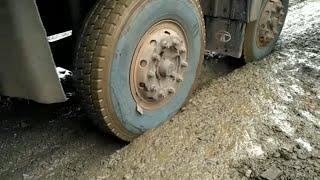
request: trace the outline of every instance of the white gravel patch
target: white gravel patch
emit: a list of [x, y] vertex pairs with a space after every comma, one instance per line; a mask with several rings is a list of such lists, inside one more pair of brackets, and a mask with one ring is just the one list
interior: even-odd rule
[[291, 124], [288, 120], [288, 113], [287, 115], [288, 108], [285, 106], [280, 105], [276, 104], [277, 105], [271, 105], [272, 109], [270, 117], [274, 122], [276, 124], [277, 124], [280, 129], [288, 135], [291, 136], [293, 136], [295, 132], [295, 128], [293, 128]]
[[306, 142], [308, 141], [301, 139], [303, 138], [298, 138], [297, 140], [296, 138], [296, 142], [297, 142], [303, 146], [307, 151], [311, 152], [313, 149], [309, 142]]
[[315, 124], [317, 124], [320, 128], [320, 119], [316, 118], [314, 115], [307, 111], [301, 110], [300, 112], [302, 116], [306, 118], [306, 120], [308, 120], [314, 123]]
[[[289, 10], [285, 26], [282, 33], [287, 35], [283, 37], [285, 38], [283, 39], [290, 40], [294, 39], [297, 37], [301, 34], [305, 33], [307, 29], [314, 28], [312, 24], [316, 24], [319, 20], [320, 16], [320, 13], [316, 13], [316, 12], [320, 12], [320, 2], [319, 0], [315, 0], [313, 1], [309, 1], [299, 4], [293, 6], [289, 8]], [[304, 7], [300, 8], [299, 8], [302, 4], [303, 6]]]

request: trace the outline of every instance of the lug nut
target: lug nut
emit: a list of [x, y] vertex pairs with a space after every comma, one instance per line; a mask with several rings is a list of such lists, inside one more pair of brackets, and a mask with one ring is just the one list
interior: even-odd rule
[[184, 60], [181, 64], [181, 65], [183, 68], [188, 67], [188, 63], [185, 61]]
[[150, 78], [154, 78], [155, 76], [155, 72], [153, 71], [149, 71], [147, 75], [149, 79]]
[[186, 49], [185, 48], [181, 48], [179, 51], [180, 54], [182, 54], [186, 52]]
[[163, 42], [162, 40], [161, 47], [164, 48], [168, 48], [168, 41], [164, 40]]
[[159, 54], [155, 53], [153, 54], [152, 55], [152, 60], [155, 61], [159, 61], [161, 57], [160, 56]]
[[259, 39], [261, 42], [265, 41], [265, 38], [262, 36], [260, 36]]
[[268, 33], [266, 37], [267, 40], [269, 41], [273, 39], [274, 39], [274, 35], [272, 33]]
[[161, 99], [165, 98], [165, 93], [162, 91], [160, 91], [159, 95], [158, 93], [158, 98]]
[[169, 76], [170, 78], [175, 79], [177, 74], [174, 72], [172, 72]]
[[180, 46], [181, 45], [181, 41], [177, 38], [174, 38], [173, 40], [173, 44], [176, 46]]
[[177, 82], [182, 82], [183, 80], [184, 79], [180, 76], [177, 76], [176, 78]]
[[174, 94], [175, 93], [175, 89], [171, 87], [171, 88], [168, 89], [168, 93], [170, 94]]
[[152, 85], [150, 88], [151, 93], [152, 92], [156, 92], [157, 90], [157, 89], [156, 85]]

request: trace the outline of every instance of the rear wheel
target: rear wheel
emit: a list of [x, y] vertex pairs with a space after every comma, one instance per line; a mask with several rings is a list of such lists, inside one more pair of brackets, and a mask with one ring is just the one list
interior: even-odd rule
[[275, 46], [275, 44], [279, 37], [282, 30], [288, 9], [288, 0], [264, 0], [260, 16], [257, 20], [248, 24], [246, 30], [244, 46], [244, 56], [247, 62], [259, 60], [271, 53]]
[[182, 107], [192, 91], [203, 58], [204, 46], [204, 24], [199, 2], [195, 0], [188, 1], [156, 0], [121, 1], [109, 0], [101, 0], [91, 14], [85, 25], [79, 45], [76, 63], [76, 81], [78, 85], [78, 90], [83, 99], [85, 107], [96, 124], [103, 129], [126, 141], [130, 141], [149, 129], [154, 128], [171, 118]]

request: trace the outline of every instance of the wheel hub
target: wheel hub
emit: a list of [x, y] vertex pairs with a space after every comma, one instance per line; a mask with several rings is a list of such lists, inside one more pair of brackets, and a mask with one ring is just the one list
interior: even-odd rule
[[278, 36], [279, 34], [280, 28], [284, 22], [284, 8], [283, 4], [281, 0], [269, 0], [266, 5], [262, 13], [263, 13], [260, 19], [258, 30], [258, 36], [257, 40], [260, 47], [264, 47], [274, 40], [274, 38]]
[[185, 72], [188, 66], [187, 53], [187, 42], [185, 34], [181, 26], [173, 21], [169, 20], [160, 22], [151, 27], [143, 37], [137, 47], [132, 63], [130, 77], [130, 81], [132, 93], [138, 105], [146, 109], [152, 109], [160, 107], [170, 100], [170, 99], [177, 91], [183, 81], [184, 72]]

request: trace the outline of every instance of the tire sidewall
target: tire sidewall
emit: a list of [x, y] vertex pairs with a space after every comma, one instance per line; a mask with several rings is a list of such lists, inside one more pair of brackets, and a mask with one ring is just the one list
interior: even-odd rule
[[[142, 0], [132, 10], [123, 26], [117, 42], [114, 48], [115, 53], [110, 68], [110, 72], [108, 82], [108, 86], [113, 108], [113, 117], [117, 118], [128, 132], [134, 134], [141, 134], [150, 129], [158, 126], [167, 120], [173, 117], [185, 102], [189, 95], [198, 72], [198, 68], [201, 63], [203, 48], [203, 34], [201, 14], [197, 6], [193, 1], [183, 0], [171, 1], [173, 0], [154, 0], [150, 1]], [[161, 20], [175, 20], [183, 27], [187, 36], [189, 56], [189, 65], [188, 69], [185, 73], [184, 81], [178, 91], [166, 105], [154, 111], [144, 110], [143, 116], [137, 112], [137, 105], [131, 93], [130, 84], [130, 72], [131, 64], [135, 49], [143, 35], [148, 29]]]

